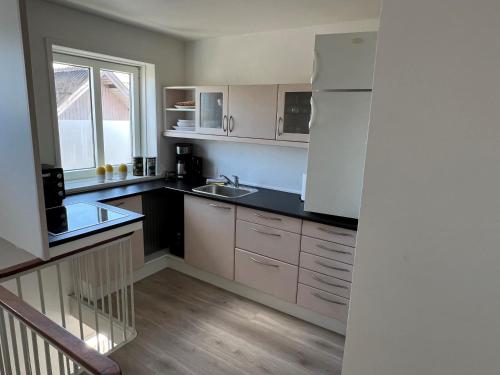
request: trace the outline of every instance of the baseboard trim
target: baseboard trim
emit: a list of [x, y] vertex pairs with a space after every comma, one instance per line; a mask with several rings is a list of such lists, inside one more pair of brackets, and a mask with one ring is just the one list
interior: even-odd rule
[[164, 257], [166, 257], [167, 267], [216, 286], [282, 312], [321, 327], [335, 332], [345, 336], [346, 332], [346, 324], [337, 320], [330, 318], [324, 316], [303, 308], [297, 305], [286, 302], [267, 294], [238, 283], [234, 281], [225, 279], [205, 271], [200, 270], [185, 263], [183, 259], [169, 254]]
[[158, 272], [168, 267], [168, 254], [165, 252], [164, 254], [154, 258], [147, 260], [144, 265], [140, 268], [134, 271], [134, 282], [137, 282]]

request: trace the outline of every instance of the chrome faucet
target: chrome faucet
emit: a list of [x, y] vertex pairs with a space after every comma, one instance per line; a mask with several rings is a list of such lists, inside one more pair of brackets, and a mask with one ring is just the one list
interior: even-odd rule
[[233, 175], [234, 181], [229, 178], [225, 175], [222, 174], [218, 177], [223, 178], [227, 181], [225, 183], [232, 186], [236, 188], [239, 188], [240, 186], [239, 182], [239, 178], [237, 175]]

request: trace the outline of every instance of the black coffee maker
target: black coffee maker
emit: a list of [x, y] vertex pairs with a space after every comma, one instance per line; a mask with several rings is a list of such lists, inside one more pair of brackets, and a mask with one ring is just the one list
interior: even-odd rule
[[193, 145], [188, 143], [178, 143], [175, 145], [176, 151], [176, 169], [175, 173], [178, 180], [183, 180], [191, 182], [200, 182], [202, 179], [202, 158], [193, 156]]
[[188, 143], [178, 143], [175, 145], [176, 151], [176, 175], [177, 179], [181, 180], [185, 180], [189, 178], [190, 172], [192, 169], [193, 145]]

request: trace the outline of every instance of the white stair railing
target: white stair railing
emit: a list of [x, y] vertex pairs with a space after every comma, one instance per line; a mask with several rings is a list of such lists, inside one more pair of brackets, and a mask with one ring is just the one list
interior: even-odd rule
[[51, 326], [52, 333], [57, 327], [72, 338], [71, 345], [87, 349], [107, 360], [104, 356], [124, 345], [136, 337], [135, 324], [132, 255], [130, 235], [112, 240], [89, 249], [83, 249], [68, 255], [29, 267], [13, 275], [0, 279], [0, 375], [21, 374], [38, 374], [57, 375], [76, 374], [85, 371], [92, 374], [101, 374], [65, 347], [47, 335], [22, 315], [23, 311], [16, 311], [1, 298], [13, 300], [19, 305], [26, 308], [31, 313], [44, 317], [43, 323]]

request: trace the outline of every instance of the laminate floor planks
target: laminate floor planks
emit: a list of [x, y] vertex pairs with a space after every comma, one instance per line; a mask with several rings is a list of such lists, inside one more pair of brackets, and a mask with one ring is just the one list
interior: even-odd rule
[[280, 375], [340, 374], [344, 340], [342, 336], [277, 311], [173, 270], [167, 269], [135, 284], [136, 327], [138, 332], [137, 338], [110, 356], [121, 366], [124, 375], [162, 375], [166, 374], [199, 375], [255, 375], [259, 374]]

